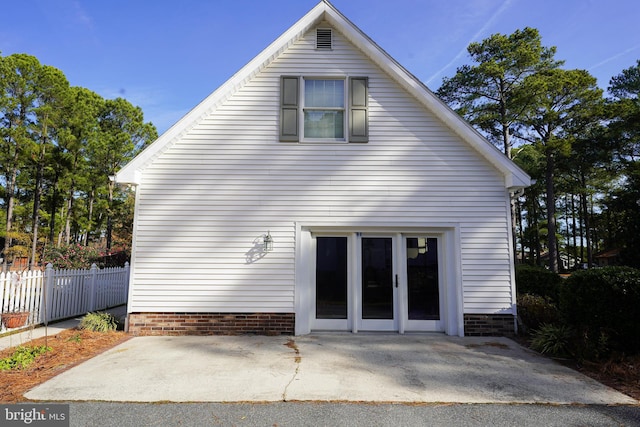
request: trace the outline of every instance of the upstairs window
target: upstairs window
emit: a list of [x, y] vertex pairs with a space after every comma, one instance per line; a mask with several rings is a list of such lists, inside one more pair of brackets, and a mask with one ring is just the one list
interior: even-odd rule
[[344, 80], [326, 80], [304, 79], [304, 99], [303, 103], [304, 121], [304, 138], [344, 139], [344, 124], [345, 116], [344, 112], [345, 100]]
[[309, 142], [337, 141], [356, 142], [368, 142], [368, 123], [367, 100], [368, 79], [363, 77], [352, 77], [347, 79], [283, 76], [281, 80], [281, 98], [280, 141], [297, 142], [301, 140]]

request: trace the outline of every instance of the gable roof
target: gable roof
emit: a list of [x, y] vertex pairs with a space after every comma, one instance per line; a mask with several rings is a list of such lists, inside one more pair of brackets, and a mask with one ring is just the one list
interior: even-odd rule
[[531, 185], [531, 178], [433, 93], [418, 79], [397, 62], [356, 26], [343, 15], [327, 0], [322, 0], [312, 9], [284, 33], [222, 85], [201, 102], [116, 174], [116, 181], [120, 183], [139, 184], [142, 172], [153, 160], [194, 127], [198, 122], [212, 112], [235, 92], [311, 29], [323, 21], [327, 22], [414, 97], [462, 139], [504, 175], [506, 187], [512, 189], [519, 189]]

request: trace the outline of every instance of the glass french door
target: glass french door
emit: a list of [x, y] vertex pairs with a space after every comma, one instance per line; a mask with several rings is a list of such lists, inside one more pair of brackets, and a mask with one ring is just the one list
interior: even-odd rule
[[349, 328], [349, 299], [349, 273], [348, 238], [343, 236], [333, 237], [316, 237], [316, 264], [315, 281], [316, 285], [315, 300], [315, 325], [322, 329], [330, 329], [343, 330]]
[[361, 304], [359, 324], [359, 329], [366, 330], [377, 330], [381, 331], [398, 329], [397, 302], [397, 275], [394, 263], [394, 252], [393, 248], [394, 238], [390, 237], [361, 237], [361, 269], [360, 298]]
[[406, 263], [406, 308], [404, 325], [407, 330], [439, 331], [443, 329], [440, 319], [440, 308], [442, 304], [442, 293], [440, 289], [439, 257], [438, 252], [438, 239], [434, 237], [404, 237], [405, 250], [404, 258]]
[[322, 329], [376, 331], [442, 331], [441, 315], [442, 297], [438, 243], [438, 237], [401, 235], [368, 235], [354, 234], [349, 236], [318, 236], [315, 240], [315, 269], [314, 328]]

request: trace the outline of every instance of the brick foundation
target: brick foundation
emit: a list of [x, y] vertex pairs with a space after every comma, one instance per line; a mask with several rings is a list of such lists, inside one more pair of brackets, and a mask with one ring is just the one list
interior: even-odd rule
[[244, 334], [267, 335], [294, 335], [295, 317], [294, 313], [130, 313], [128, 319], [128, 332], [133, 335], [141, 336], [156, 335], [239, 335]]
[[513, 315], [509, 314], [493, 314], [489, 315], [477, 314], [464, 314], [464, 330], [465, 336], [515, 336], [515, 319]]

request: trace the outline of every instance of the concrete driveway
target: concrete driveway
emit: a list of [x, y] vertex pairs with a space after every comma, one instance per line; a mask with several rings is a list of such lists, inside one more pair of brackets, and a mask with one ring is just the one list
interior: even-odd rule
[[58, 376], [28, 392], [25, 397], [35, 400], [57, 401], [205, 402], [343, 401], [367, 402], [536, 403], [567, 404], [639, 404], [635, 400], [555, 362], [539, 356], [506, 338], [482, 337], [448, 337], [437, 334], [411, 335], [362, 334], [320, 334], [296, 337], [236, 336], [136, 337]]

